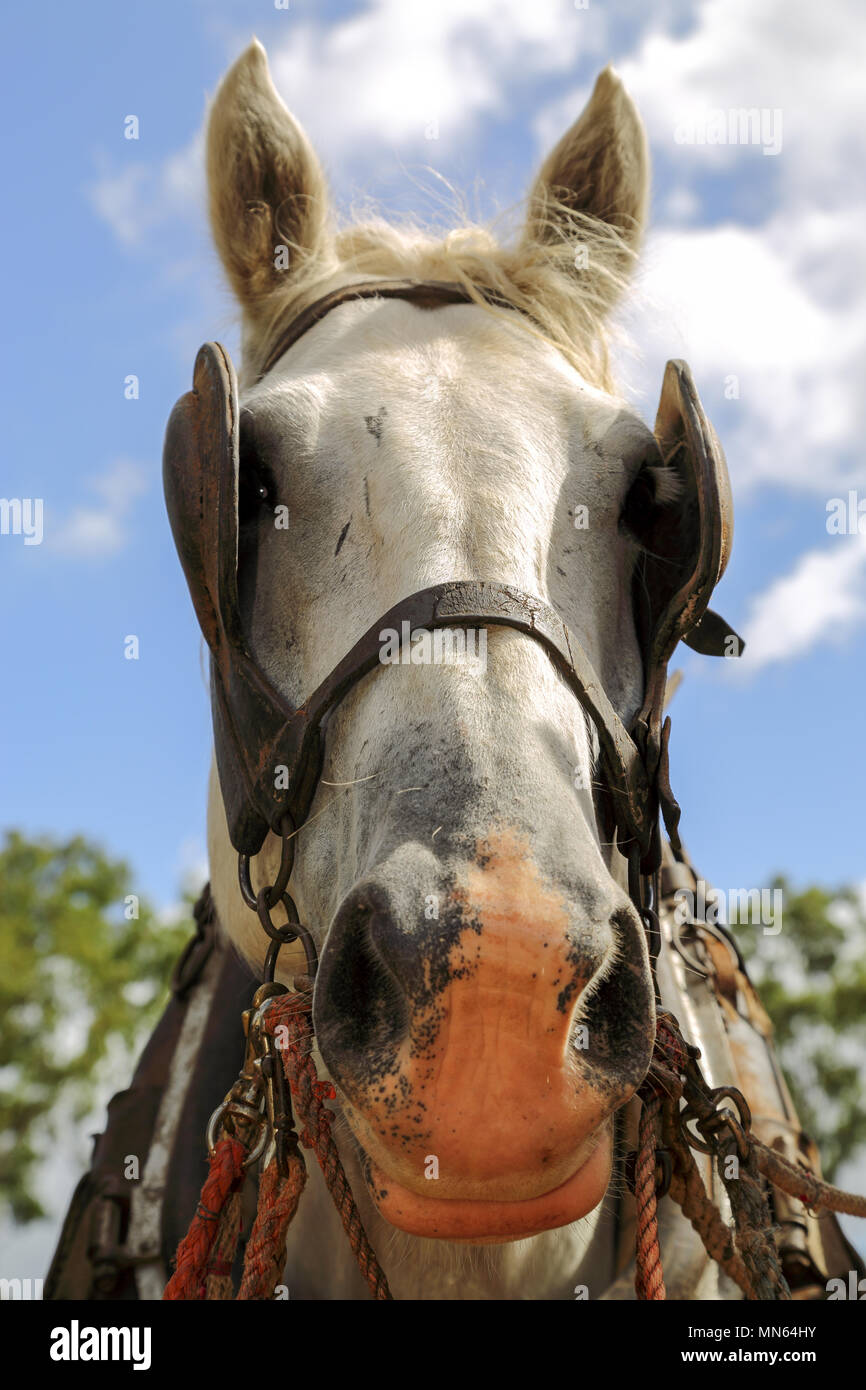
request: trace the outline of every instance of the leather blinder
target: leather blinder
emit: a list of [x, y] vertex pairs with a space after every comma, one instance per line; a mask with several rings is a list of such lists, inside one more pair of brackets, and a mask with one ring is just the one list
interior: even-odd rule
[[205, 343], [197, 354], [193, 376], [193, 389], [178, 400], [168, 422], [163, 453], [163, 481], [171, 529], [202, 631], [212, 652], [218, 656], [227, 646], [243, 645], [237, 594], [239, 433], [237, 379], [228, 353], [219, 344]]
[[637, 628], [644, 652], [646, 684], [645, 697], [639, 720], [647, 726], [651, 740], [657, 747], [667, 665], [679, 640], [704, 655], [739, 656], [746, 645], [722, 618], [706, 606], [727, 565], [733, 534], [733, 513], [730, 484], [723, 450], [702, 406], [688, 364], [678, 359], [666, 364], [654, 432], [663, 464], [675, 474], [676, 492], [670, 501], [655, 504], [639, 532], [643, 550], [635, 575], [634, 602]]

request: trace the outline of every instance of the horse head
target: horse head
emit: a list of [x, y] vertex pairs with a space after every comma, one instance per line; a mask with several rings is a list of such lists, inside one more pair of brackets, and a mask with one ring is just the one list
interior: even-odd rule
[[[364, 633], [376, 632], [380, 657], [331, 693], [306, 778], [290, 892], [319, 956], [313, 1004], [315, 1034], [380, 1215], [409, 1233], [479, 1243], [516, 1239], [571, 1222], [598, 1206], [611, 1179], [613, 1118], [645, 1078], [654, 1044], [655, 1000], [645, 926], [629, 886], [618, 799], [605, 762], [604, 727], [644, 728], [643, 754], [658, 761], [659, 680], [673, 644], [700, 619], [728, 547], [698, 534], [707, 508], [706, 460], [719, 454], [683, 366], [669, 368], [655, 431], [616, 392], [607, 369], [604, 321], [624, 291], [640, 244], [649, 186], [645, 134], [632, 102], [610, 68], [600, 74], [588, 106], [541, 166], [516, 243], [504, 248], [476, 228], [436, 238], [377, 225], [334, 230], [324, 177], [309, 140], [273, 90], [262, 48], [254, 43], [226, 76], [211, 108], [207, 158], [214, 239], [243, 314], [243, 361], [238, 396], [229, 362], [212, 352], [170, 433], [166, 471], [176, 535], [213, 658], [218, 757], [210, 794], [209, 843], [214, 899], [230, 938], [259, 967], [269, 943], [238, 889], [235, 851], [254, 852], [253, 886], [273, 883], [280, 857], [278, 809], [286, 722], [265, 736], [253, 717], [264, 689], [273, 707], [304, 712]], [[566, 625], [557, 654], [525, 620], [437, 626], [376, 624], [405, 599], [452, 580], [527, 596]], [[601, 729], [567, 675], [576, 648], [612, 713]], [[394, 279], [457, 286], [455, 294], [373, 294]], [[286, 949], [280, 963], [287, 976], [302, 966]], [[201, 424], [216, 399], [223, 416]], [[365, 293], [330, 295], [363, 281]], [[707, 590], [694, 598], [696, 566]]]

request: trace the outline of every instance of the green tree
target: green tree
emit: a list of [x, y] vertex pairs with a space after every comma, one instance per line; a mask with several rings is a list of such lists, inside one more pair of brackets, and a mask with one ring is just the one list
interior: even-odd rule
[[13, 830], [0, 848], [0, 1208], [22, 1224], [44, 1214], [32, 1184], [35, 1167], [57, 1139], [57, 1107], [80, 1122], [92, 1109], [98, 1090], [101, 1064], [120, 1046], [132, 1057], [163, 1008], [172, 965], [191, 932], [190, 922], [162, 925], [144, 900], [131, 897], [129, 869], [123, 862], [109, 860], [99, 847], [79, 837], [61, 843], [45, 838], [31, 841]]
[[802, 1122], [818, 1145], [825, 1175], [831, 1180], [842, 1162], [855, 1156], [866, 1143], [866, 912], [862, 898], [851, 887], [832, 891], [814, 885], [796, 893], [786, 878], [777, 876], [772, 888], [782, 890], [782, 930], [776, 935], [765, 934], [760, 924], [731, 923], [765, 1007], [774, 1024], [778, 1054]]

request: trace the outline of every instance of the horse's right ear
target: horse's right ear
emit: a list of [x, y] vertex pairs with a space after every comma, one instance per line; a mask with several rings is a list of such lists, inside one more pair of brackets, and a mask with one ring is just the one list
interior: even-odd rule
[[[616, 232], [603, 259], [621, 281], [631, 270], [640, 244], [647, 211], [649, 184], [649, 161], [645, 129], [635, 106], [615, 71], [609, 66], [598, 76], [588, 105], [546, 159], [530, 192], [525, 241], [556, 243], [567, 242], [578, 251], [582, 216], [604, 223]], [[613, 303], [619, 288], [612, 282], [605, 291], [605, 276], [592, 276], [592, 250], [587, 265], [575, 257], [575, 269], [591, 276], [594, 294]]]
[[233, 288], [245, 311], [255, 319], [255, 307], [290, 276], [295, 265], [320, 251], [323, 245], [328, 212], [328, 195], [323, 173], [307, 136], [280, 99], [271, 80], [265, 49], [254, 40], [225, 76], [214, 99], [208, 122], [207, 154], [210, 218], [215, 242]]

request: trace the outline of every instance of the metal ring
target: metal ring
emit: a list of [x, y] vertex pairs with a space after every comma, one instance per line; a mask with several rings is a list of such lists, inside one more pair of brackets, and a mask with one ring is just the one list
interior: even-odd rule
[[245, 904], [252, 909], [256, 910], [256, 896], [252, 887], [250, 871], [251, 856], [247, 853], [239, 853], [238, 860], [238, 875], [240, 890]]
[[705, 932], [730, 950], [738, 967], [745, 974], [745, 967], [742, 956], [736, 943], [728, 934], [716, 924], [693, 918], [681, 923], [675, 921], [671, 931], [671, 940], [674, 947], [688, 966], [706, 979], [715, 972], [711, 966], [705, 967], [683, 946], [681, 938], [684, 928], [689, 927], [696, 928], [695, 936], [700, 941], [700, 933]]
[[226, 1109], [226, 1102], [221, 1102], [211, 1115], [206, 1128], [206, 1149], [209, 1156], [213, 1153], [216, 1142], [216, 1123]]
[[[751, 1129], [751, 1112], [747, 1100], [736, 1087], [724, 1086], [712, 1090], [705, 1099], [714, 1107], [710, 1114], [699, 1117], [690, 1103], [680, 1113], [681, 1127], [690, 1146], [703, 1154], [714, 1155], [717, 1144], [717, 1131], [722, 1128], [729, 1128], [744, 1162], [748, 1157], [748, 1133]], [[718, 1109], [719, 1103], [726, 1099], [733, 1104], [736, 1114]], [[687, 1127], [690, 1121], [694, 1121], [700, 1133], [700, 1137]]]
[[657, 961], [661, 946], [661, 931], [658, 916], [652, 908], [646, 907], [640, 907], [639, 912], [646, 930], [648, 942], [648, 951], [653, 964]]
[[719, 923], [712, 924], [706, 923], [707, 929], [719, 940], [728, 946], [735, 958], [738, 968], [743, 974], [747, 974], [746, 965], [740, 948], [733, 934], [726, 925]]
[[298, 923], [298, 932], [287, 926], [281, 929], [279, 935], [271, 940], [265, 957], [263, 979], [265, 983], [274, 983], [276, 966], [280, 950], [284, 946], [300, 941], [304, 949], [306, 964], [306, 972], [310, 977], [314, 977], [317, 966], [317, 955], [309, 933]]
[[[296, 906], [288, 894], [284, 894], [275, 902], [270, 901], [271, 888], [263, 887], [256, 896], [256, 908], [261, 925], [268, 936], [273, 940], [285, 940], [284, 934], [287, 926], [293, 929], [299, 922]], [[271, 912], [280, 900], [286, 910], [288, 921], [283, 927], [278, 927], [271, 921]]]
[[696, 956], [692, 955], [682, 943], [682, 932], [686, 926], [702, 926], [700, 922], [692, 921], [680, 922], [674, 921], [671, 930], [671, 944], [689, 968], [704, 979], [708, 979], [711, 972], [709, 968], [702, 965]]
[[[263, 1153], [269, 1139], [269, 1128], [264, 1115], [260, 1110], [248, 1118], [258, 1120], [261, 1128], [261, 1134], [254, 1147], [248, 1153], [243, 1162], [243, 1168], [247, 1167], [256, 1161]], [[217, 1140], [217, 1123], [228, 1107], [228, 1102], [224, 1101], [213, 1111], [206, 1128], [206, 1142], [208, 1155], [212, 1156]], [[233, 1103], [232, 1108], [238, 1108]]]
[[[270, 896], [269, 907], [275, 906], [284, 893], [293, 869], [295, 852], [295, 826], [292, 816], [288, 812], [283, 815], [276, 833], [281, 836], [281, 859], [275, 882], [267, 888]], [[238, 876], [241, 893], [246, 905], [253, 910], [257, 909], [257, 895], [251, 880], [251, 855], [247, 853], [238, 853]]]
[[667, 1195], [669, 1191], [673, 1174], [672, 1157], [670, 1151], [664, 1147], [660, 1147], [655, 1150], [656, 1167], [661, 1170], [661, 1176], [656, 1185], [656, 1196], [659, 1200]]
[[714, 1107], [717, 1111], [719, 1102], [725, 1099], [730, 1100], [736, 1110], [738, 1119], [745, 1131], [751, 1129], [752, 1120], [750, 1107], [745, 1097], [738, 1088], [730, 1086], [723, 1086], [711, 1091], [710, 1096]]
[[[655, 1197], [659, 1200], [668, 1194], [673, 1174], [672, 1159], [670, 1150], [664, 1147], [657, 1147], [654, 1152], [656, 1175]], [[625, 1156], [624, 1175], [626, 1184], [630, 1192], [634, 1195], [635, 1191], [636, 1173], [638, 1154], [637, 1150], [632, 1150]]]
[[287, 812], [282, 818], [279, 829], [281, 837], [281, 857], [277, 876], [269, 891], [271, 899], [269, 906], [274, 907], [283, 895], [285, 891], [292, 872], [295, 854], [295, 826], [291, 815]]
[[736, 1144], [739, 1156], [744, 1163], [748, 1163], [749, 1153], [749, 1139], [738, 1118], [729, 1112], [720, 1112], [718, 1116], [710, 1117], [703, 1123], [714, 1141], [714, 1150], [718, 1147], [719, 1137], [719, 1130], [728, 1129]]
[[712, 1155], [714, 1151], [711, 1145], [704, 1139], [695, 1134], [688, 1126], [689, 1120], [697, 1120], [695, 1115], [687, 1116], [684, 1110], [680, 1117], [680, 1126], [688, 1144], [697, 1151], [705, 1155]]
[[[317, 950], [307, 927], [300, 923], [296, 906], [290, 895], [284, 893], [280, 900], [286, 912], [288, 920], [284, 927], [276, 927], [271, 920], [270, 914], [271, 910], [267, 905], [267, 889], [262, 889], [257, 896], [256, 906], [261, 924], [276, 949], [273, 961], [274, 966], [279, 949], [295, 940], [300, 940], [304, 950], [307, 972], [311, 976], [315, 976], [318, 963]], [[266, 959], [270, 960], [270, 950]]]
[[295, 934], [286, 928], [284, 937], [270, 940], [263, 967], [263, 982], [272, 984], [275, 980], [276, 963], [282, 946], [297, 940]]

